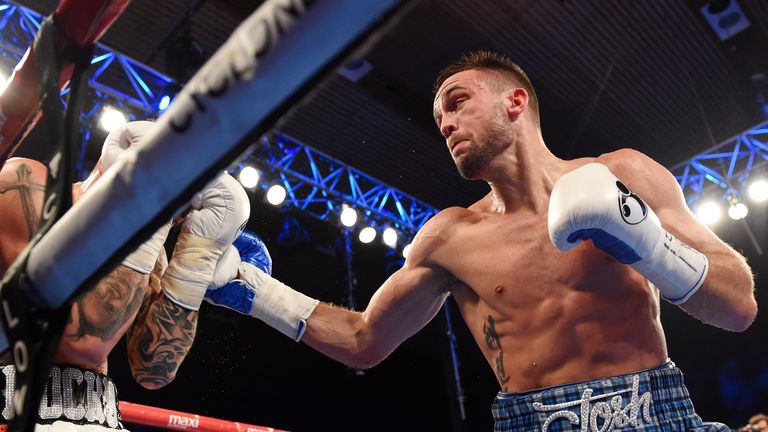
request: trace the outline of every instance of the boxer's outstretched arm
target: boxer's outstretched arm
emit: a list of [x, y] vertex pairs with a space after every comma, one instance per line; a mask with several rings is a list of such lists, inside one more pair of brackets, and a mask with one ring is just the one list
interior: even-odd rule
[[667, 169], [641, 153], [631, 150], [621, 150], [601, 157], [597, 160], [607, 165], [616, 176], [626, 182], [627, 186], [645, 200], [656, 213], [665, 229], [691, 247], [706, 255], [709, 261], [709, 271], [700, 289], [681, 306], [687, 312], [706, 323], [732, 331], [743, 331], [749, 327], [757, 313], [752, 272], [744, 257], [722, 241], [693, 215], [687, 205], [678, 183]]
[[154, 271], [150, 277], [149, 289], [142, 303], [142, 307], [132, 326], [127, 333], [127, 344], [130, 367], [135, 380], [145, 388], [154, 389], [162, 387], [173, 380], [179, 367], [186, 356], [193, 342], [199, 313], [182, 307], [171, 301], [162, 293], [160, 279], [167, 266], [167, 260], [164, 253], [161, 253]]
[[234, 254], [227, 253], [217, 265], [215, 283], [206, 294], [207, 301], [257, 318], [296, 341], [302, 340], [310, 346], [334, 359], [356, 368], [368, 368], [382, 361], [401, 343], [427, 324], [439, 310], [448, 294], [450, 286], [457, 281], [435, 262], [436, 252], [444, 242], [444, 236], [438, 227], [455, 225], [455, 212], [447, 210], [428, 221], [414, 240], [412, 249], [404, 266], [390, 277], [376, 292], [363, 312], [353, 311], [322, 303], [299, 292], [271, 277], [271, 260], [262, 241], [251, 232], [235, 243]]

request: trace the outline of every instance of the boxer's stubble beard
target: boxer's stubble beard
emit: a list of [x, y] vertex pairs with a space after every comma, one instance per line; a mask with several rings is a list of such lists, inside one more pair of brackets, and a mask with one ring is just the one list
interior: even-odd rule
[[504, 107], [501, 101], [497, 101], [492, 108], [492, 112], [484, 123], [485, 123], [476, 134], [475, 138], [469, 142], [467, 153], [460, 158], [456, 160], [457, 169], [462, 177], [469, 180], [474, 180], [479, 179], [484, 170], [499, 153], [503, 150], [514, 134], [514, 130], [506, 117]]

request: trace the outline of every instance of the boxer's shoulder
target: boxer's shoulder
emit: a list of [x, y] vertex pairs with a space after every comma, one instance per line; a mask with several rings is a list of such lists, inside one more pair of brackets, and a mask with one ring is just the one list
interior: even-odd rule
[[425, 235], [449, 235], [465, 226], [480, 221], [483, 217], [483, 212], [476, 208], [465, 208], [456, 206], [444, 209], [439, 212], [426, 223], [424, 225], [420, 231]]
[[603, 154], [596, 158], [595, 162], [603, 164], [617, 177], [634, 192], [648, 200], [653, 200], [653, 197], [665, 192], [676, 191], [678, 187], [677, 181], [665, 167], [644, 153], [631, 149], [626, 148]]
[[661, 166], [648, 156], [641, 152], [630, 148], [623, 148], [612, 152], [601, 154], [592, 161], [605, 165], [614, 175], [622, 179], [629, 177], [646, 176]]
[[409, 261], [424, 260], [429, 261], [442, 255], [441, 250], [448, 252], [453, 250], [453, 244], [467, 228], [478, 222], [483, 218], [483, 214], [477, 211], [459, 207], [449, 207], [439, 212], [424, 224], [414, 238], [409, 256]]

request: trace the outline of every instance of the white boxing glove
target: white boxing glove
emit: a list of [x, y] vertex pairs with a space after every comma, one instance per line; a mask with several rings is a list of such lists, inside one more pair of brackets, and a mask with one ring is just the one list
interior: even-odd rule
[[250, 213], [250, 206], [247, 194], [238, 181], [224, 172], [211, 182], [201, 191], [196, 194], [190, 203], [192, 210], [186, 216], [169, 265], [161, 281], [164, 292], [169, 299], [181, 306], [191, 310], [198, 310], [208, 287], [213, 281], [215, 268], [219, 260], [245, 226]]
[[240, 255], [237, 249], [233, 245], [229, 245], [225, 250], [216, 265], [211, 280], [208, 290], [221, 288], [230, 282], [238, 276], [238, 268], [241, 261]]
[[85, 192], [114, 164], [118, 157], [131, 148], [133, 152], [144, 142], [144, 138], [153, 130], [155, 123], [148, 121], [133, 121], [125, 124], [113, 131], [109, 133], [103, 144], [100, 158], [97, 163], [95, 168], [86, 180], [82, 183], [82, 191]]
[[[108, 135], [103, 144], [101, 156], [95, 168], [89, 177], [81, 185], [81, 191], [85, 194], [107, 170], [112, 167], [120, 156], [128, 151], [134, 151], [139, 148], [144, 139], [154, 128], [155, 123], [148, 121], [134, 121], [125, 124]], [[171, 226], [171, 220], [159, 229], [144, 243], [135, 251], [125, 258], [122, 264], [143, 274], [150, 274], [155, 266], [159, 253], [165, 242]]]
[[672, 304], [684, 303], [700, 288], [708, 272], [708, 260], [706, 256], [685, 244], [663, 229], [659, 220], [653, 211], [642, 199], [632, 192], [602, 164], [589, 163], [564, 175], [555, 183], [550, 199], [548, 213], [548, 226], [550, 238], [554, 245], [562, 251], [570, 250], [583, 240], [591, 239], [594, 245], [615, 257], [619, 262], [630, 265], [659, 289], [663, 297]]

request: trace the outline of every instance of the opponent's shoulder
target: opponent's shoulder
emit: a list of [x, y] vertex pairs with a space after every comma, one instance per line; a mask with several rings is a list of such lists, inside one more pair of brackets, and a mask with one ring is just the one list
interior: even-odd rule
[[34, 180], [45, 179], [47, 175], [47, 167], [42, 163], [35, 160], [26, 158], [14, 157], [7, 160], [0, 170], [0, 180], [5, 181], [11, 181], [18, 180], [22, 176], [27, 176]]

